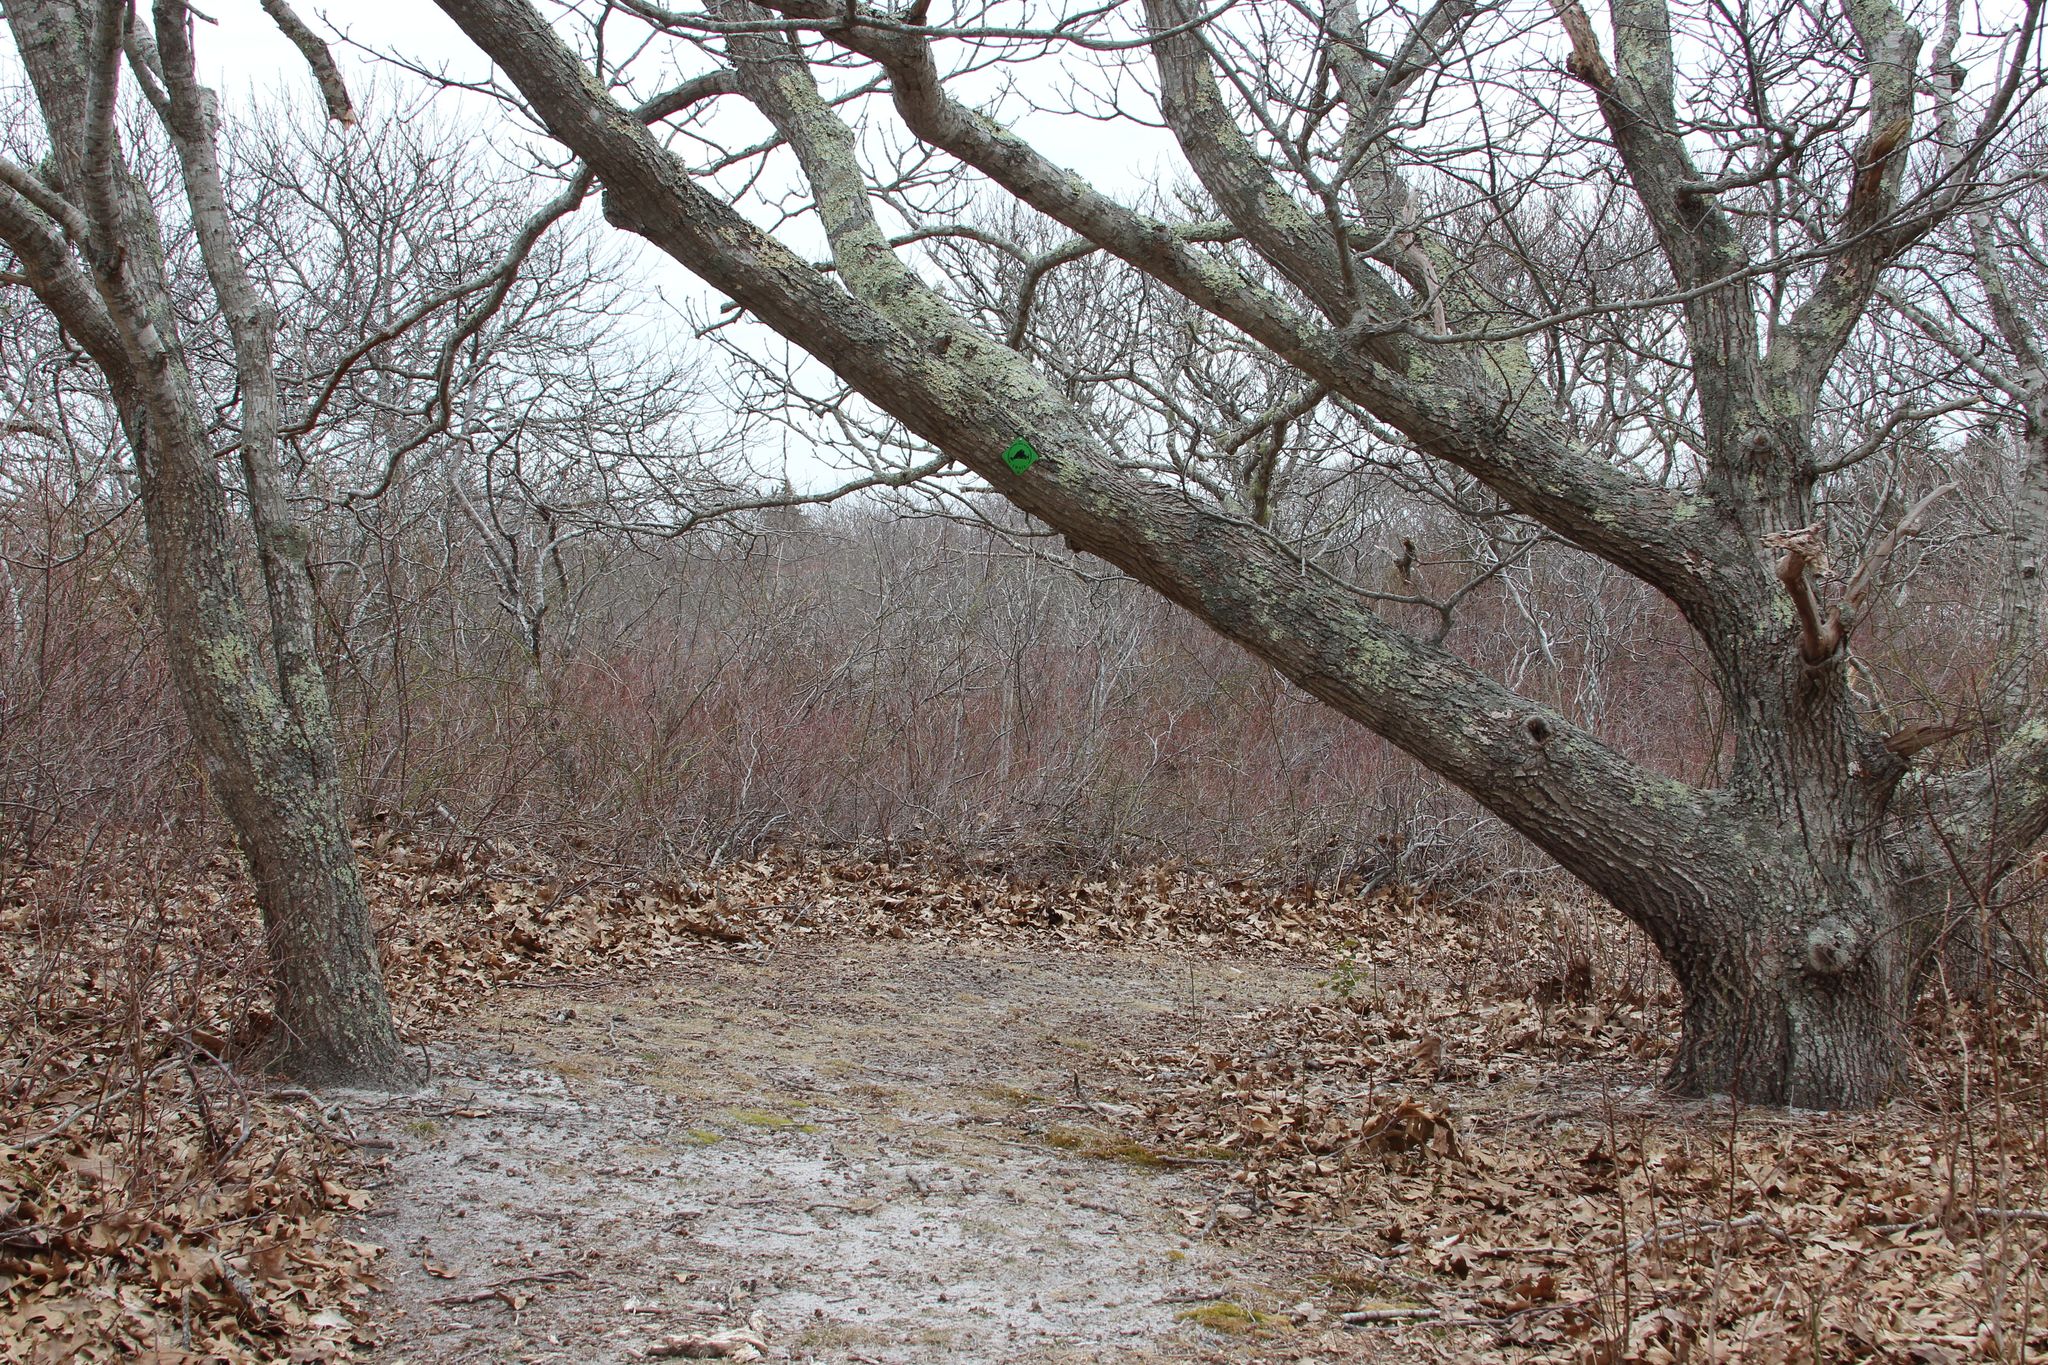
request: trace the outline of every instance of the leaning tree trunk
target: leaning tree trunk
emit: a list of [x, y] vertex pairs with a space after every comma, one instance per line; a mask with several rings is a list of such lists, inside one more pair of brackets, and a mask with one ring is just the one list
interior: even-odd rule
[[[2016, 782], [1917, 774], [1857, 717], [1843, 678], [1847, 636], [1909, 514], [1878, 544], [1831, 608], [1788, 545], [1817, 537], [1813, 432], [1826, 382], [1888, 263], [1932, 217], [1878, 231], [1898, 202], [1916, 101], [1919, 36], [1885, 0], [1848, 6], [1870, 100], [1869, 135], [1856, 142], [1839, 237], [1792, 315], [1760, 325], [1766, 304], [1745, 229], [1721, 208], [1681, 129], [1669, 19], [1658, 4], [1617, 8], [1612, 65], [1581, 6], [1558, 0], [1575, 76], [1590, 88], [1677, 289], [1705, 457], [1697, 487], [1668, 487], [1590, 447], [1569, 397], [1534, 374], [1517, 314], [1492, 315], [1493, 286], [1468, 290], [1427, 260], [1438, 240], [1409, 216], [1395, 173], [1380, 155], [1356, 157], [1366, 211], [1352, 224], [1285, 185], [1232, 110], [1246, 88], [1223, 94], [1191, 6], [1152, 5], [1163, 118], [1258, 273], [1203, 248], [1209, 225], [1160, 221], [1110, 197], [951, 93], [929, 35], [869, 8], [826, 0], [759, 0], [772, 19], [732, 25], [723, 69], [631, 110], [617, 103], [531, 0], [436, 0], [602, 182], [607, 220], [657, 246], [1031, 516], [1165, 596], [1477, 799], [1649, 932], [1688, 993], [1676, 1088], [1812, 1106], [1868, 1105], [1894, 1086], [1905, 1058], [1904, 1024], [1945, 866], [1890, 809], [1912, 787], [1954, 798], [1994, 870], [2048, 831], [2048, 723], [2023, 727], [2001, 760]], [[972, 320], [908, 267], [875, 209], [856, 134], [817, 87], [806, 44], [773, 33], [791, 22], [878, 66], [906, 130], [1261, 347], [1305, 382], [1360, 408], [1429, 458], [1463, 472], [1549, 533], [1649, 584], [1673, 604], [1704, 643], [1738, 748], [1727, 786], [1709, 791], [1646, 769], [1583, 729], [1378, 615], [1376, 596], [1344, 583], [1255, 520], [1188, 497], [1116, 456], [1091, 420], [1021, 346]], [[829, 278], [702, 183], [644, 123], [722, 91], [747, 99], [794, 152], [833, 252]], [[1341, 35], [1327, 49], [1364, 149], [1397, 146], [1382, 134], [1418, 64], [1365, 70], [1358, 37]], [[1435, 17], [1411, 34], [1411, 51], [1457, 49]], [[1038, 457], [1018, 468], [1005, 457], [1023, 437]], [[1432, 9], [1449, 25], [1484, 6]], [[1408, 340], [1425, 316], [1440, 335]], [[760, 19], [737, 0], [721, 13]]]
[[[302, 1080], [325, 1084], [389, 1085], [410, 1077], [379, 973], [366, 900], [342, 813], [338, 765], [324, 679], [313, 660], [305, 534], [290, 518], [275, 466], [276, 391], [269, 358], [269, 318], [239, 258], [213, 156], [211, 114], [194, 78], [182, 6], [159, 6], [167, 59], [160, 59], [126, 3], [82, 5], [75, 0], [16, 0], [6, 10], [52, 144], [46, 172], [6, 166], [0, 189], [0, 230], [40, 300], [85, 347], [107, 379], [134, 457], [156, 593], [176, 690], [209, 776], [249, 861], [271, 958], [282, 1067]], [[116, 120], [124, 54], [152, 71], [154, 102], [172, 138], [210, 281], [235, 342], [243, 423], [238, 439], [270, 611], [267, 660], [245, 609], [236, 573], [236, 543], [202, 394], [186, 355], [155, 207], [125, 161]]]

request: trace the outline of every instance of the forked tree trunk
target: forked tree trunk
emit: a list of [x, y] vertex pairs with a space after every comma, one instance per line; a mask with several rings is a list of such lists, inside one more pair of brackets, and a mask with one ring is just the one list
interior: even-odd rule
[[249, 282], [220, 186], [206, 98], [195, 83], [182, 6], [159, 7], [169, 58], [153, 74], [171, 93], [162, 103], [211, 284], [235, 342], [243, 422], [238, 439], [268, 604], [267, 652], [251, 625], [236, 572], [237, 546], [202, 394], [188, 363], [155, 208], [125, 161], [116, 121], [124, 50], [138, 63], [157, 61], [128, 4], [17, 0], [6, 9], [52, 144], [45, 179], [12, 167], [0, 192], [0, 230], [44, 306], [85, 346], [107, 379], [134, 457], [156, 595], [178, 695], [209, 777], [250, 864], [271, 960], [282, 1067], [309, 1083], [387, 1086], [410, 1079], [380, 976], [366, 900], [343, 817], [334, 735], [324, 680], [313, 657], [306, 536], [289, 515], [275, 460], [277, 415], [267, 307]]
[[[714, 194], [642, 121], [682, 106], [620, 107], [531, 0], [437, 0], [603, 183], [606, 218], [661, 248], [1023, 510], [1170, 599], [1476, 798], [1648, 931], [1686, 991], [1685, 1033], [1672, 1083], [1681, 1091], [1821, 1107], [1869, 1105], [1898, 1083], [1912, 991], [1945, 915], [1944, 862], [1900, 805], [1927, 793], [1957, 815], [1956, 843], [1994, 872], [2048, 831], [2048, 723], [2021, 727], [1999, 760], [2007, 780], [1916, 773], [1863, 723], [1843, 680], [1848, 635], [1894, 540], [1881, 541], [1835, 601], [1821, 602], [1796, 547], [1818, 550], [1816, 412], [1881, 273], [1933, 218], [1881, 231], [1899, 200], [1918, 91], [1919, 34], [1884, 0], [1845, 5], [1869, 103], [1869, 133], [1855, 145], [1839, 238], [1791, 311], [1763, 290], [1744, 226], [1725, 212], [1681, 129], [1669, 18], [1661, 4], [1615, 10], [1612, 64], [1581, 5], [1558, 0], [1575, 76], [1590, 88], [1680, 298], [1703, 460], [1697, 487], [1669, 488], [1590, 448], [1568, 392], [1547, 392], [1532, 370], [1520, 313], [1493, 313], [1495, 293], [1420, 262], [1446, 243], [1409, 218], [1396, 170], [1376, 153], [1360, 162], [1361, 222], [1337, 224], [1280, 178], [1234, 110], [1246, 87], [1225, 94], [1193, 6], [1151, 5], [1163, 119], [1258, 272], [1248, 274], [1186, 225], [1158, 221], [1103, 193], [954, 95], [929, 36], [867, 7], [826, 0], [729, 0], [729, 39], [730, 81], [793, 150], [833, 250], [831, 279]], [[810, 46], [771, 33], [791, 22], [878, 66], [908, 132], [1257, 344], [1311, 385], [1353, 404], [1559, 538], [1652, 586], [1681, 612], [1704, 646], [1737, 748], [1726, 785], [1709, 791], [1658, 773], [1377, 614], [1377, 597], [1341, 582], [1250, 518], [1189, 497], [1120, 461], [1054, 378], [932, 289], [896, 254], [848, 126], [810, 74]], [[1367, 70], [1345, 6], [1331, 5], [1329, 60], [1364, 148], [1396, 149], [1387, 121], [1420, 66]], [[1485, 7], [1443, 6], [1410, 35], [1414, 51], [1456, 51], [1452, 30]], [[1022, 436], [1041, 458], [1020, 472], [1002, 456]], [[1361, 241], [1401, 250], [1357, 271]], [[676, 89], [685, 102], [713, 88], [701, 79]], [[1407, 337], [1430, 314], [1437, 337]]]
[[1840, 856], [1808, 854], [1798, 828], [1812, 807], [1759, 808], [1730, 802], [1688, 843], [1636, 848], [1634, 868], [1614, 862], [1598, 869], [1574, 869], [1651, 937], [1683, 995], [1681, 1042], [1665, 1083], [1673, 1092], [1691, 1096], [1731, 1095], [1748, 1102], [1815, 1108], [1858, 1108], [1877, 1103], [1895, 1091], [1904, 1076], [1911, 1006], [1943, 921], [1918, 909], [1929, 901], [1924, 882], [1887, 856], [1900, 838], [1844, 841]]
[[[1684, 905], [1635, 894], [1627, 875], [1603, 887], [1612, 901], [1651, 935], [1683, 991], [1682, 1037], [1667, 1083], [1677, 1093], [1815, 1108], [1866, 1107], [1892, 1094], [1903, 1080], [1912, 1002], [1960, 898], [1953, 869], [1927, 841], [1925, 816], [1901, 790], [1916, 774], [1861, 725], [1838, 667], [1799, 663], [1796, 642], [1789, 668], [1758, 662], [1723, 686], [1747, 719], [1737, 725], [1735, 772], [1703, 834]], [[1739, 652], [1723, 661], [1731, 670], [1744, 663]]]

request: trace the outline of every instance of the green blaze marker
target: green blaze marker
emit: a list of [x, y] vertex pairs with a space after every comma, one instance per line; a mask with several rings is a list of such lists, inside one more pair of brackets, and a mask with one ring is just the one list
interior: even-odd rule
[[1024, 473], [1040, 458], [1040, 454], [1027, 439], [1019, 438], [1003, 452], [1002, 459], [1013, 472], [1020, 474]]

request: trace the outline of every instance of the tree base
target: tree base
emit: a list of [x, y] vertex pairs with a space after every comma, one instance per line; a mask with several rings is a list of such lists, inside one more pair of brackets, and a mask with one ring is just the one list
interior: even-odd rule
[[1774, 982], [1758, 981], [1740, 995], [1695, 994], [1687, 1001], [1680, 1050], [1664, 1084], [1674, 1094], [1693, 1097], [1727, 1097], [1753, 1104], [1820, 1110], [1847, 1110], [1872, 1108], [1895, 1094], [1904, 1077], [1908, 1045], [1904, 992], [1881, 989], [1874, 972], [1862, 971], [1820, 979], [1804, 973]]

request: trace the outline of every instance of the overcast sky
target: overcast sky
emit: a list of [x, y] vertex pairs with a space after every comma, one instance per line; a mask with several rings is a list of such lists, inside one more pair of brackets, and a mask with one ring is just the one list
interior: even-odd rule
[[[324, 36], [339, 34], [350, 40], [333, 44], [336, 58], [356, 92], [396, 92], [414, 85], [365, 48], [469, 82], [487, 77], [492, 65], [430, 0], [355, 0], [322, 8], [300, 0], [299, 11]], [[222, 94], [229, 107], [290, 91], [305, 108], [317, 107], [317, 88], [302, 59], [253, 0], [215, 0], [205, 10], [217, 23], [200, 25], [197, 37], [204, 79]], [[1016, 126], [1053, 159], [1104, 186], [1133, 192], [1174, 173], [1171, 141], [1163, 131], [1019, 109]], [[643, 291], [637, 324], [691, 346], [678, 320], [680, 309], [704, 317], [723, 301], [677, 264], [635, 239], [619, 243], [633, 254]], [[437, 113], [491, 135], [522, 136], [501, 108], [487, 97], [445, 90], [433, 97]], [[828, 463], [791, 450], [788, 475], [799, 487], [821, 487], [837, 481]], [[822, 235], [784, 224], [776, 234], [798, 251], [824, 255]], [[994, 98], [996, 76], [983, 76], [971, 82], [963, 97], [973, 100], [979, 84]], [[736, 146], [756, 140], [757, 131], [731, 139]]]

